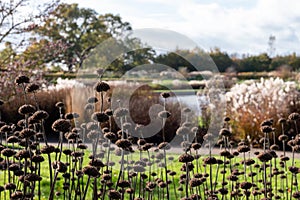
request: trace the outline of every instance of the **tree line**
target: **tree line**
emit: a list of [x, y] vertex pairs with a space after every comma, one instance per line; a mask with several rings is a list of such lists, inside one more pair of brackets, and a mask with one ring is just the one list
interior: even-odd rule
[[[27, 0], [17, 0], [19, 1], [0, 2], [1, 11], [0, 21], [1, 33], [0, 41], [2, 49], [0, 52], [0, 71], [6, 71], [16, 65], [21, 66], [17, 69], [50, 69], [56, 71], [60, 71], [65, 70], [73, 72], [83, 67], [84, 62], [98, 45], [110, 38], [114, 38], [113, 42], [118, 43], [118, 47], [123, 48], [126, 53], [114, 60], [107, 66], [100, 66], [109, 58], [97, 57], [93, 62], [100, 65], [96, 67], [108, 67], [109, 70], [122, 73], [138, 65], [150, 63], [159, 63], [164, 64], [178, 70], [183, 67], [188, 71], [196, 71], [195, 65], [203, 65], [203, 61], [199, 55], [206, 53], [214, 61], [220, 72], [252, 72], [271, 71], [276, 70], [284, 66], [288, 66], [292, 70], [297, 71], [300, 67], [300, 57], [295, 54], [287, 55], [279, 55], [272, 57], [265, 53], [240, 57], [230, 55], [218, 48], [211, 49], [209, 52], [203, 52], [199, 49], [188, 50], [182, 49], [178, 49], [173, 52], [159, 53], [144, 44], [137, 38], [133, 38], [127, 37], [132, 29], [130, 22], [124, 22], [120, 16], [111, 14], [98, 14], [95, 10], [88, 8], [82, 8], [75, 4], [62, 3], [55, 1], [45, 4], [41, 13], [33, 15], [23, 18], [18, 21], [11, 21], [12, 19], [17, 20], [16, 16], [26, 7]], [[17, 35], [18, 36], [26, 34], [27, 41], [26, 45], [22, 46], [23, 40], [18, 43], [11, 36]], [[133, 51], [129, 51], [134, 47], [139, 50]], [[203, 70], [208, 70], [204, 65]]]

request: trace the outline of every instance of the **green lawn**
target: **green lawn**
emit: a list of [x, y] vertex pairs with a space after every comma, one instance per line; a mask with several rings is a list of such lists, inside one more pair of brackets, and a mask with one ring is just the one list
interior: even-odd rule
[[[169, 152], [167, 155], [167, 166], [168, 170], [175, 171], [177, 176], [172, 177], [168, 175], [168, 179], [174, 181], [169, 185], [170, 195], [170, 199], [178, 199], [185, 196], [185, 184], [179, 184], [179, 176], [186, 172], [180, 170], [183, 164], [178, 161], [179, 154]], [[41, 171], [40, 171], [42, 179], [41, 184], [41, 194], [40, 199], [48, 199], [50, 191], [50, 180], [48, 160], [46, 155], [42, 156], [46, 159], [42, 164]], [[155, 163], [151, 167], [151, 172], [155, 172], [158, 176], [152, 176], [150, 174], [150, 167], [146, 167], [145, 175], [148, 175], [148, 178], [141, 183], [141, 187], [145, 189], [145, 185], [148, 180], [150, 175], [151, 177], [151, 181], [153, 181], [157, 178], [162, 178], [165, 182], [165, 168], [159, 167], [159, 163], [163, 162], [163, 159], [151, 159]], [[252, 179], [248, 174], [251, 170], [249, 166], [246, 169], [247, 175], [244, 181], [244, 175], [240, 175], [238, 183], [245, 181], [255, 182], [258, 188], [264, 188], [263, 183], [259, 180], [263, 179], [263, 172], [261, 169], [252, 167], [252, 171], [260, 174]], [[241, 156], [231, 159], [231, 164], [226, 164], [226, 170], [225, 179], [228, 183], [227, 188], [229, 189], [233, 187], [232, 182], [227, 181], [227, 178], [230, 174], [230, 166], [234, 169], [238, 169], [239, 171], [243, 171], [245, 167], [241, 164], [242, 158]], [[215, 190], [221, 189], [221, 184], [223, 177], [222, 171], [225, 165], [221, 164], [219, 165], [212, 165], [212, 182], [217, 184]], [[110, 188], [115, 188], [120, 170], [120, 166], [119, 162], [121, 157], [117, 156], [113, 153], [110, 160], [116, 164], [112, 167], [107, 168], [112, 170], [112, 178], [113, 186]], [[75, 193], [71, 192], [72, 197], [67, 195], [64, 197], [64, 191], [63, 186], [65, 179], [62, 174], [58, 174], [58, 180], [55, 186], [55, 192], [60, 192], [61, 196], [56, 196], [55, 199], [75, 199]], [[193, 161], [194, 169], [190, 171], [189, 176], [192, 177], [197, 173], [208, 174], [210, 173], [210, 166], [208, 165], [204, 168], [202, 158], [201, 156], [197, 165], [196, 160]], [[272, 187], [278, 195], [278, 189], [285, 187], [285, 181], [278, 176], [273, 176], [272, 179], [268, 177], [268, 181], [272, 181]], [[148, 154], [144, 152], [141, 154], [137, 150], [136, 152], [123, 157], [126, 162], [135, 161], [139, 161], [141, 156], [141, 158], [148, 158]], [[131, 178], [131, 186], [136, 190], [136, 196], [138, 196], [140, 184], [139, 181], [139, 176], [136, 178]], [[153, 199], [159, 199], [159, 197], [162, 193], [166, 194], [166, 190], [163, 190], [156, 187], [152, 193], [153, 195]], [[210, 177], [207, 177], [207, 181], [201, 185], [198, 189], [203, 194], [204, 188], [211, 188], [211, 182]], [[92, 185], [93, 179], [91, 179], [87, 193], [87, 199], [92, 199], [93, 183]], [[89, 158], [87, 157], [92, 153], [86, 150], [83, 159], [83, 167], [88, 165]], [[87, 180], [87, 176], [84, 176], [82, 184], [80, 185], [82, 194]], [[1, 199], [8, 199], [9, 193], [10, 192], [6, 191], [1, 193]], [[188, 193], [190, 194], [197, 191], [197, 189], [188, 187]], [[68, 162], [67, 157], [63, 154], [60, 161]], [[276, 159], [276, 165], [279, 170], [283, 169], [279, 165], [279, 159]], [[37, 187], [38, 183], [36, 183], [35, 195], [35, 199], [39, 199], [37, 197], [38, 192]], [[128, 172], [125, 168], [124, 173], [124, 179], [126, 180], [128, 176]], [[150, 151], [150, 156], [154, 156], [158, 154], [158, 152]], [[102, 187], [102, 183], [100, 183], [99, 177], [97, 181], [98, 188]], [[1, 178], [0, 181], [0, 185], [5, 185], [4, 178]], [[4, 171], [0, 171], [0, 177], [5, 176]], [[53, 162], [55, 159], [55, 154], [52, 154], [51, 159]], [[106, 167], [105, 167], [100, 170], [101, 176], [106, 168]], [[12, 176], [15, 183], [18, 183], [17, 178]], [[273, 168], [276, 166], [273, 158], [272, 162]], [[125, 194], [125, 199], [129, 199], [129, 194]], [[292, 174], [288, 173], [289, 180], [291, 180]], [[106, 163], [106, 158], [103, 158], [101, 162]], [[181, 186], [183, 188], [182, 192], [177, 189]], [[261, 164], [261, 162], [254, 158], [255, 162]], [[224, 159], [219, 156], [214, 155], [218, 159]], [[144, 193], [147, 200], [148, 192]], [[296, 159], [296, 165], [299, 165], [299, 161]], [[291, 166], [291, 160], [286, 163]], [[170, 156], [174, 158], [174, 160], [169, 160]], [[133, 166], [132, 163], [124, 166]], [[267, 174], [269, 174], [269, 168], [267, 168]], [[68, 172], [72, 174], [72, 170]], [[143, 192], [139, 195], [143, 196]], [[69, 192], [66, 189], [66, 194]], [[234, 163], [240, 163], [238, 165]]]

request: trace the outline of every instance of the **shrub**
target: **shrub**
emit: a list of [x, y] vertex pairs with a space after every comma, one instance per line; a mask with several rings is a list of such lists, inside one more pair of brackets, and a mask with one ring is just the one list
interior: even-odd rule
[[285, 82], [279, 78], [273, 79], [275, 78], [265, 79], [261, 78], [259, 82], [251, 81], [246, 81], [240, 84], [236, 84], [226, 95], [227, 99], [227, 115], [235, 121], [232, 127], [236, 136], [246, 140], [247, 134], [253, 139], [257, 139], [259, 134], [261, 134], [259, 129], [261, 122], [267, 119], [273, 118], [274, 122], [277, 122], [278, 119], [282, 117], [287, 117], [290, 112], [291, 105], [299, 95], [299, 93], [296, 88], [296, 82]]

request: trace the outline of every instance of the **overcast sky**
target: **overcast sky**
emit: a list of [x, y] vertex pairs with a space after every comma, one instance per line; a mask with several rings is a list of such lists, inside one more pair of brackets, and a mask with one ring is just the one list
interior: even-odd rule
[[124, 21], [128, 21], [132, 25], [133, 29], [148, 28], [160, 28], [167, 29], [178, 32], [185, 35], [194, 41], [203, 49], [208, 50], [214, 47], [218, 47], [222, 50], [231, 53], [236, 52], [240, 54], [245, 53], [255, 54], [267, 52], [269, 35], [274, 35], [276, 38], [274, 45], [276, 49], [275, 54], [286, 54], [294, 52], [300, 53], [300, 0], [294, 0], [213, 0], [100, 0], [64, 0], [69, 3], [73, 2], [77, 3], [82, 7], [89, 7], [96, 10], [100, 14], [108, 13], [119, 14]]

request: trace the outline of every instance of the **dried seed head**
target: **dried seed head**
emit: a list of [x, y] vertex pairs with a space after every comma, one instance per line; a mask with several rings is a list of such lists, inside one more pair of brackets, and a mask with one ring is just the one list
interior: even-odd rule
[[208, 157], [203, 160], [204, 164], [208, 165], [212, 165], [217, 164], [217, 159], [214, 157]]
[[16, 189], [16, 185], [13, 183], [7, 183], [7, 185], [6, 183], [4, 187], [5, 189], [6, 190], [15, 190]]
[[166, 183], [162, 181], [158, 183], [158, 186], [161, 188], [166, 188], [167, 187], [167, 183]]
[[102, 123], [108, 121], [109, 119], [108, 115], [103, 112], [95, 112], [94, 114], [93, 112], [92, 118], [95, 122], [99, 122]]
[[289, 139], [287, 135], [281, 135], [278, 137], [279, 141], [287, 141]]
[[296, 199], [300, 199], [300, 191], [295, 191], [297, 192], [294, 192], [292, 196]]
[[117, 117], [122, 117], [128, 115], [129, 112], [128, 109], [124, 108], [117, 108], [114, 112], [114, 116]]
[[273, 119], [267, 119], [269, 120], [265, 120], [259, 125], [262, 126], [272, 126], [273, 124]]
[[126, 129], [130, 129], [132, 125], [132, 124], [128, 122], [124, 122], [126, 123], [123, 123], [123, 128]]
[[139, 164], [133, 166], [133, 171], [136, 172], [141, 173], [145, 172], [146, 169], [144, 168], [145, 167]]
[[153, 143], [146, 143], [146, 144], [141, 147], [141, 148], [143, 151], [147, 151], [154, 146]]
[[32, 160], [32, 162], [36, 163], [40, 163], [44, 161], [44, 157], [40, 155], [34, 155], [31, 160]]
[[58, 102], [54, 105], [58, 108], [60, 108], [64, 107], [64, 103], [62, 102]]
[[108, 83], [101, 81], [99, 81], [95, 84], [94, 89], [95, 91], [100, 92], [105, 92], [109, 90], [110, 88], [109, 84], [106, 84]]
[[93, 104], [98, 102], [98, 98], [96, 97], [89, 97], [87, 101], [87, 103], [92, 104]]
[[222, 128], [219, 133], [220, 136], [224, 136], [227, 137], [231, 136], [231, 132], [226, 128]]
[[19, 159], [21, 159], [30, 158], [30, 154], [31, 155], [34, 153], [30, 151], [25, 149], [23, 149], [17, 152], [15, 157]]
[[100, 174], [97, 168], [93, 166], [88, 166], [84, 167], [82, 171], [83, 171], [83, 173], [89, 176], [94, 177], [99, 177], [100, 175]]
[[26, 138], [30, 138], [30, 137], [35, 135], [37, 133], [32, 129], [26, 128], [22, 130], [19, 134], [19, 135], [21, 139]]
[[299, 172], [299, 168], [295, 166], [289, 166], [289, 168], [288, 168], [290, 172], [294, 174], [298, 174]]
[[248, 182], [242, 182], [240, 185], [241, 188], [245, 190], [249, 190], [252, 186], [252, 183]]
[[57, 132], [61, 132], [65, 133], [69, 131], [70, 131], [71, 125], [71, 123], [67, 120], [63, 119], [59, 119], [55, 121], [52, 125], [52, 129]]
[[171, 145], [167, 142], [163, 142], [159, 144], [158, 147], [159, 149], [170, 150], [171, 149]]
[[93, 159], [95, 160], [91, 160], [89, 163], [90, 166], [95, 166], [93, 167], [101, 168], [105, 166], [101, 160], [99, 159]]
[[21, 75], [22, 76], [18, 76], [15, 80], [15, 83], [19, 85], [22, 84], [31, 82], [30, 81], [30, 80], [27, 76]]
[[106, 109], [105, 112], [105, 114], [109, 115], [107, 116], [112, 116], [113, 115], [113, 111], [110, 109]]
[[18, 191], [13, 192], [11, 195], [11, 200], [15, 200], [22, 199], [24, 195], [22, 191], [16, 190]]
[[192, 187], [196, 187], [201, 185], [202, 183], [203, 182], [199, 179], [197, 178], [193, 178], [189, 181], [189, 185]]
[[220, 152], [220, 156], [228, 157], [231, 153], [227, 150], [223, 150]]
[[110, 199], [121, 199], [121, 193], [115, 190], [112, 189], [108, 191], [108, 195]]
[[270, 149], [273, 150], [279, 150], [279, 146], [275, 144], [274, 144], [272, 145], [271, 145]]
[[185, 108], [184, 107], [182, 111], [185, 113], [190, 113], [192, 110], [190, 108], [186, 107]]
[[8, 136], [7, 143], [15, 143], [19, 142], [19, 138], [16, 136], [10, 136], [9, 138]]
[[104, 136], [106, 139], [113, 140], [117, 139], [117, 137], [115, 133], [111, 132], [108, 132], [104, 134]]
[[8, 125], [3, 125], [0, 130], [0, 132], [4, 133], [7, 132], [11, 132], [12, 131], [12, 127]]
[[290, 140], [290, 142], [289, 140], [287, 144], [292, 147], [296, 145], [296, 141], [294, 140]]
[[41, 179], [43, 178], [39, 176], [39, 175], [33, 173], [25, 175], [24, 180], [30, 182], [34, 182], [43, 180]]
[[270, 161], [273, 157], [269, 152], [264, 152], [266, 153], [262, 152], [256, 157], [262, 162], [266, 162]]
[[287, 120], [284, 118], [280, 118], [278, 121], [279, 124], [283, 124], [286, 123]]
[[29, 104], [26, 104], [22, 105], [20, 108], [19, 106], [18, 113], [22, 115], [27, 115], [33, 113], [34, 113], [35, 109], [35, 107]]
[[184, 153], [186, 154], [182, 154], [179, 158], [179, 162], [185, 163], [190, 162], [191, 162], [195, 159], [194, 158], [192, 155], [188, 154]]
[[162, 92], [164, 93], [161, 93], [161, 96], [166, 99], [166, 98], [170, 97], [170, 93], [166, 92]]
[[10, 164], [8, 168], [9, 170], [14, 172], [15, 171], [21, 170], [20, 169], [20, 165], [16, 163], [11, 163], [13, 164]]
[[162, 111], [158, 113], [158, 116], [161, 118], [166, 119], [170, 117], [171, 116], [170, 112], [166, 111]]
[[46, 154], [50, 154], [54, 152], [55, 152], [55, 147], [51, 145], [47, 146], [43, 146], [41, 149], [41, 153]]
[[95, 108], [93, 104], [88, 103], [88, 104], [85, 105], [84, 109], [85, 111], [94, 110], [94, 108]]
[[67, 170], [68, 169], [66, 164], [60, 161], [58, 161], [54, 164], [56, 165], [54, 168], [56, 167], [56, 170], [61, 173], [65, 173]]
[[250, 151], [250, 150], [249, 146], [245, 145], [241, 145], [243, 146], [239, 146], [237, 150], [239, 153], [245, 153]]
[[262, 132], [265, 133], [271, 133], [273, 130], [273, 128], [269, 126], [262, 126], [261, 129]]
[[34, 119], [39, 121], [42, 120], [46, 119], [50, 116], [49, 115], [46, 111], [42, 110], [39, 110], [35, 112], [32, 116]]
[[203, 138], [204, 140], [211, 141], [215, 139], [215, 137], [212, 133], [208, 133], [204, 135]]
[[16, 153], [17, 152], [9, 148], [4, 148], [6, 149], [1, 150], [1, 154], [6, 157], [11, 157], [15, 155]]
[[86, 128], [89, 130], [97, 130], [98, 128], [98, 124], [94, 122], [89, 122], [86, 124]]
[[179, 127], [176, 132], [176, 134], [180, 136], [184, 136], [190, 133], [190, 130], [186, 127]]
[[145, 145], [147, 143], [145, 139], [139, 139], [137, 142], [138, 145], [141, 146]]
[[85, 144], [78, 144], [77, 148], [80, 149], [82, 149], [83, 150], [88, 148], [89, 147]]
[[87, 134], [87, 138], [90, 139], [96, 139], [101, 133], [101, 132], [96, 130], [92, 130], [88, 132], [90, 133]]
[[192, 146], [193, 149], [196, 150], [200, 149], [201, 148], [201, 144], [199, 143], [193, 143]]
[[117, 140], [115, 144], [119, 147], [119, 148], [126, 149], [129, 147], [131, 147], [132, 143], [127, 139], [121, 139]]
[[230, 117], [226, 116], [228, 117], [224, 117], [223, 121], [228, 122], [230, 121]]
[[290, 120], [298, 120], [300, 118], [300, 114], [295, 112], [291, 114], [288, 116], [289, 121]]
[[32, 84], [28, 84], [25, 90], [25, 91], [29, 93], [33, 92], [37, 92], [35, 91], [39, 90], [39, 85], [38, 85], [34, 83], [30, 83]]

